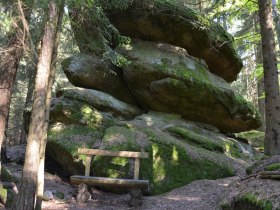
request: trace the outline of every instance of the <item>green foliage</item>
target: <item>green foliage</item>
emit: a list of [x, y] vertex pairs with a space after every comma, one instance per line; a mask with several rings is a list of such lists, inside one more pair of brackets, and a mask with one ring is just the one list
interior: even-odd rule
[[103, 59], [105, 60], [107, 59], [111, 60], [111, 62], [115, 65], [119, 67], [124, 67], [132, 63], [128, 60], [122, 55], [110, 49], [111, 50], [107, 50], [103, 55]]
[[[114, 8], [125, 7], [127, 1], [91, 1], [77, 1], [73, 0], [69, 2], [71, 13], [71, 24], [74, 29], [75, 35], [77, 41], [83, 43], [87, 43], [83, 46], [79, 46], [81, 51], [89, 51], [93, 52], [98, 55], [103, 55], [103, 57], [111, 59], [113, 63], [121, 66], [125, 63], [125, 59], [113, 51], [111, 48], [112, 45], [124, 44], [130, 41], [127, 37], [121, 35], [115, 27], [111, 24], [109, 20], [106, 16], [104, 12], [104, 7], [114, 6]], [[90, 31], [91, 35], [89, 38], [87, 33]]]

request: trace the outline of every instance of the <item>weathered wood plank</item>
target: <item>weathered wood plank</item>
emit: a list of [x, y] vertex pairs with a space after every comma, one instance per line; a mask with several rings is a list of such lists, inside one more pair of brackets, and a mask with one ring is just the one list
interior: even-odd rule
[[140, 159], [138, 158], [135, 159], [134, 170], [134, 180], [138, 180], [139, 178], [139, 173], [140, 163]]
[[264, 171], [262, 172], [261, 172], [260, 176], [262, 177], [260, 178], [267, 179], [275, 179], [279, 180], [280, 178], [280, 171]]
[[76, 176], [71, 176], [70, 179], [71, 183], [76, 184], [84, 183], [89, 185], [100, 186], [113, 186], [129, 188], [148, 188], [149, 184], [149, 181], [147, 180], [142, 180], [126, 179], [108, 178], [100, 177], [84, 176], [74, 175]]
[[90, 174], [90, 167], [92, 156], [88, 155], [87, 154], [85, 161], [86, 161], [85, 164], [85, 176], [89, 176]]
[[275, 179], [280, 180], [280, 175], [265, 175], [261, 174], [261, 178], [264, 179]]
[[146, 152], [140, 152], [122, 151], [114, 151], [106, 150], [92, 149], [78, 148], [78, 152], [79, 154], [92, 155], [109, 156], [123, 157], [134, 158], [148, 158], [149, 154]]

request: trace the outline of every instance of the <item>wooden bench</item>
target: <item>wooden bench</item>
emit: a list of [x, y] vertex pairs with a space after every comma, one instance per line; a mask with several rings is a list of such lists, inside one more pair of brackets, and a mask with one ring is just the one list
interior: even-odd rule
[[[140, 159], [144, 158], [148, 158], [148, 153], [144, 152], [119, 151], [115, 151], [95, 149], [90, 149], [78, 148], [78, 154], [86, 155], [85, 164], [85, 176], [79, 175], [75, 175], [70, 177], [71, 183], [76, 184], [84, 183], [89, 185], [98, 186], [108, 186], [121, 187], [134, 190], [130, 192], [131, 195], [130, 205], [135, 206], [135, 205], [131, 203], [132, 200], [142, 196], [140, 189], [147, 189], [149, 186], [149, 180], [139, 180]], [[90, 176], [91, 161], [93, 156], [105, 156], [120, 157], [133, 158], [135, 159], [134, 164], [134, 178], [132, 179], [108, 178], [104, 177], [98, 177]], [[136, 194], [135, 192], [136, 189]], [[141, 206], [141, 201], [140, 204]]]

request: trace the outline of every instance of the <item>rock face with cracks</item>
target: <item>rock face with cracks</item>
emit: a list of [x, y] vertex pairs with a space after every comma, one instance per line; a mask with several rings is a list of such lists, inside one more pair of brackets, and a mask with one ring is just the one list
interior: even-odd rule
[[[121, 75], [115, 75], [118, 80], [124, 82], [118, 87], [128, 87], [126, 89], [115, 87], [108, 91], [105, 87], [109, 87], [113, 82], [113, 76], [108, 81], [105, 77], [103, 81], [104, 86], [98, 86], [98, 89], [108, 93], [120, 99], [120, 95], [128, 96], [142, 109], [181, 114], [185, 119], [206, 123], [213, 125], [225, 132], [239, 132], [260, 127], [260, 119], [257, 110], [241, 96], [233, 92], [227, 82], [208, 71], [205, 63], [199, 59], [189, 56], [183, 48], [177, 47], [167, 44], [152, 42], [148, 42], [134, 39], [131, 44], [118, 48], [117, 52], [124, 55], [131, 63], [124, 67], [123, 66]], [[90, 62], [81, 60], [79, 61], [79, 65], [75, 65], [77, 56], [68, 59], [69, 65], [64, 64], [64, 69], [67, 73], [68, 77], [73, 78], [69, 72], [73, 72], [74, 75], [79, 75], [80, 78], [87, 77], [83, 74], [85, 66], [94, 71], [94, 56]], [[97, 86], [96, 82], [101, 75], [91, 75], [92, 86]], [[81, 81], [74, 84], [82, 87], [86, 85]], [[87, 60], [90, 60], [90, 56], [87, 56]]]
[[[140, 179], [148, 179], [150, 182], [150, 191], [144, 193], [153, 194], [160, 194], [184, 185], [198, 179], [214, 179], [231, 176], [237, 172], [240, 174], [245, 174], [244, 164], [237, 159], [243, 155], [235, 141], [213, 131], [208, 130], [201, 124], [197, 125], [191, 122], [187, 122], [178, 115], [150, 112], [151, 113], [141, 115], [132, 120], [121, 120], [115, 117], [112, 123], [92, 123], [89, 127], [79, 123], [67, 125], [61, 122], [53, 124], [49, 132], [49, 140], [47, 148], [47, 154], [57, 161], [61, 166], [61, 170], [67, 171], [69, 174], [84, 175], [84, 163], [85, 157], [82, 155], [77, 155], [77, 148], [95, 148], [119, 151], [144, 151], [149, 153], [149, 158], [141, 160], [140, 173]], [[125, 178], [133, 178], [133, 168], [134, 162], [126, 158], [96, 156], [93, 160], [91, 171], [93, 175], [102, 177]], [[106, 190], [115, 190], [113, 187]]]
[[[242, 66], [240, 59], [232, 46], [233, 38], [219, 26], [176, 1], [166, 0], [136, 0], [123, 2], [121, 11], [118, 6], [106, 7], [112, 1], [96, 1], [102, 6], [108, 17], [121, 34], [130, 36], [132, 43], [116, 47], [115, 43], [103, 42], [102, 47], [98, 47], [101, 39], [89, 29], [99, 27], [87, 19], [90, 14], [84, 16], [86, 20], [75, 26], [75, 36], [82, 53], [89, 53], [72, 56], [62, 63], [63, 69], [70, 82], [79, 88], [65, 88], [59, 91], [51, 106], [51, 123], [46, 154], [49, 158], [61, 165], [61, 169], [69, 175], [84, 175], [85, 156], [76, 154], [78, 148], [95, 148], [119, 151], [144, 151], [149, 153], [149, 158], [141, 160], [140, 179], [148, 179], [151, 185], [146, 194], [161, 194], [199, 179], [214, 179], [232, 176], [237, 173], [245, 177], [245, 162], [241, 159], [248, 157], [243, 144], [218, 132], [238, 132], [254, 129], [260, 126], [260, 119], [257, 110], [242, 97], [231, 89], [228, 83], [235, 79]], [[133, 161], [125, 158], [95, 156], [91, 166], [91, 175], [116, 178], [133, 178]], [[116, 67], [102, 56], [106, 50], [111, 55], [120, 55], [127, 60], [121, 67]], [[111, 188], [106, 190], [116, 191]]]
[[[124, 3], [122, 7], [115, 6], [108, 9], [105, 5], [103, 6], [107, 15], [111, 22], [122, 34], [130, 37], [139, 38], [143, 40], [167, 43], [184, 48], [191, 55], [205, 60], [211, 72], [223, 78], [228, 82], [234, 81], [243, 66], [240, 58], [233, 48], [233, 38], [220, 26], [216, 23], [207, 19], [177, 0], [169, 0], [165, 1], [159, 0], [136, 0]], [[86, 42], [84, 43], [78, 43], [82, 46], [91, 46], [88, 37], [96, 38], [89, 29], [95, 24], [89, 18], [87, 21], [83, 21], [82, 25], [78, 26], [76, 35], [78, 42]], [[89, 47], [82, 51], [86, 53], [95, 53], [96, 49], [93, 50]], [[87, 38], [84, 39], [78, 38], [82, 36]], [[110, 2], [105, 1], [110, 5]], [[101, 5], [106, 3], [101, 3]]]

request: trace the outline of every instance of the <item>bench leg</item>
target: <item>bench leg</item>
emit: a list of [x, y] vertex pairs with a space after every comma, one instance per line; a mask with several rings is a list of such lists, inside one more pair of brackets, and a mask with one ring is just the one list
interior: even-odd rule
[[131, 189], [129, 194], [130, 194], [129, 206], [134, 207], [143, 205], [142, 204], [142, 194], [140, 189]]

